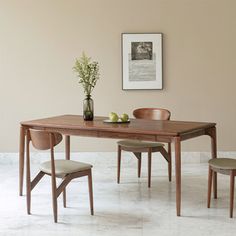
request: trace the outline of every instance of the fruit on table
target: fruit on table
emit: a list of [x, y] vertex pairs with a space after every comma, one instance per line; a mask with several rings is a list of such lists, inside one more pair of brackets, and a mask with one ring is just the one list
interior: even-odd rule
[[129, 118], [128, 114], [125, 113], [121, 115], [120, 118], [122, 122], [126, 122], [130, 119]]
[[109, 117], [110, 121], [115, 122], [117, 122], [119, 118], [117, 114], [113, 112], [112, 111], [109, 115]]

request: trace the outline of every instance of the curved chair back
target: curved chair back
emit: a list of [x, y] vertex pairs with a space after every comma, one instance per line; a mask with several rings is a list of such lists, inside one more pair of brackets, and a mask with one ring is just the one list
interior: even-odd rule
[[138, 119], [158, 120], [169, 120], [171, 115], [170, 111], [166, 109], [158, 108], [138, 108], [140, 109], [135, 109], [133, 112], [134, 117]]
[[[33, 144], [34, 148], [41, 150], [46, 150], [50, 149], [50, 142], [49, 133], [45, 131], [38, 130], [32, 129], [30, 129], [29, 131], [30, 137], [31, 142], [32, 140], [32, 146]], [[54, 147], [62, 141], [62, 135], [58, 133], [53, 133], [54, 139]]]

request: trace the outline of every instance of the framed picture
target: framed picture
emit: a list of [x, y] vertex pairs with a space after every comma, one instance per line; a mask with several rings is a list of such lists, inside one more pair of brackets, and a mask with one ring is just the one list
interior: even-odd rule
[[163, 89], [162, 72], [162, 33], [122, 33], [122, 72], [123, 76], [122, 87], [123, 90], [151, 89]]

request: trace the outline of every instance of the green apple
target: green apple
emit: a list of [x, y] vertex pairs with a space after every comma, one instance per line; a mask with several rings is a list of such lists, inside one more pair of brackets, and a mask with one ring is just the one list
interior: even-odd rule
[[125, 113], [121, 115], [120, 118], [122, 122], [126, 122], [130, 119], [129, 118], [128, 114]]
[[109, 117], [110, 121], [115, 122], [117, 122], [119, 118], [117, 114], [113, 112], [112, 111], [109, 115]]

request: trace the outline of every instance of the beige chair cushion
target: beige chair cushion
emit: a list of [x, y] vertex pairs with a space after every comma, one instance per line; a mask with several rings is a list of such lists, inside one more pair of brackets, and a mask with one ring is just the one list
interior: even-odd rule
[[[85, 163], [69, 160], [55, 160], [55, 172], [56, 176], [60, 177], [65, 175], [68, 174], [81, 171], [87, 170], [92, 168], [92, 165]], [[51, 174], [51, 161], [49, 161], [41, 163], [40, 168], [40, 170], [46, 173], [47, 174]]]
[[155, 142], [142, 141], [138, 140], [121, 140], [117, 142], [118, 144], [118, 145], [129, 148], [143, 148], [154, 147], [152, 148], [157, 147], [164, 146], [164, 144]]
[[236, 169], [236, 159], [224, 158], [216, 158], [214, 159], [210, 159], [208, 163], [209, 163], [210, 166], [214, 168], [219, 169], [231, 170]]

